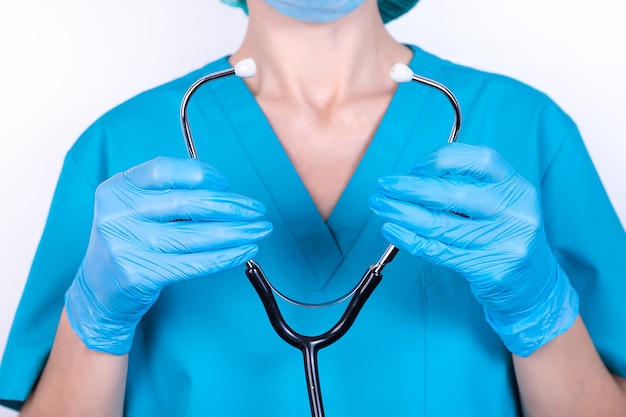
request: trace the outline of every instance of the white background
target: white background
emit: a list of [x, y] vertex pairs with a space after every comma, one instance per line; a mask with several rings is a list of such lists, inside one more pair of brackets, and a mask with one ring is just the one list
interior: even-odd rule
[[[53, 2], [32, 0], [0, 1], [0, 215], [0, 354], [4, 348], [10, 325], [41, 232], [64, 155], [78, 135], [103, 112], [141, 91], [177, 77], [235, 49], [243, 36], [246, 20], [242, 12], [223, 5], [217, 0], [111, 0], [107, 1], [57, 0]], [[422, 0], [417, 8], [388, 26], [400, 41], [417, 44], [430, 51], [459, 63], [512, 76], [548, 93], [577, 121], [590, 152], [622, 221], [626, 224], [626, 125], [625, 121], [626, 73], [626, 7], [621, 0]], [[0, 408], [0, 417], [14, 416], [13, 412]]]

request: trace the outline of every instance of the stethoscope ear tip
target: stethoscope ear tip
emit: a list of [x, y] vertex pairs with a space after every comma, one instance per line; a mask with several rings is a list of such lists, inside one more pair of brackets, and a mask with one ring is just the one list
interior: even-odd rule
[[256, 66], [255, 61], [251, 58], [246, 58], [234, 64], [235, 75], [242, 78], [248, 78], [253, 77], [256, 73]]
[[414, 75], [413, 71], [406, 65], [401, 63], [395, 63], [390, 72], [390, 78], [394, 81], [398, 83], [403, 83], [411, 81]]

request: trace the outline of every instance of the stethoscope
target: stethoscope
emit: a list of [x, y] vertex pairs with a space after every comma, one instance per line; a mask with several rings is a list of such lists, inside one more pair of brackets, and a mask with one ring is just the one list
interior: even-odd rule
[[[262, 302], [274, 331], [287, 343], [300, 350], [303, 354], [307, 387], [311, 410], [313, 417], [323, 417], [324, 413], [322, 400], [317, 357], [319, 350], [336, 342], [349, 330], [363, 306], [382, 279], [382, 269], [392, 261], [399, 249], [390, 244], [377, 262], [368, 268], [356, 286], [344, 295], [333, 300], [322, 303], [308, 303], [296, 300], [285, 295], [272, 285], [263, 272], [259, 264], [252, 260], [246, 263], [246, 275], [253, 286]], [[309, 336], [298, 333], [287, 324], [274, 297], [274, 293], [287, 302], [301, 307], [314, 308], [323, 308], [338, 304], [351, 298], [343, 314], [333, 327], [324, 333], [316, 336]], [[194, 142], [191, 134], [187, 112], [188, 104], [192, 96], [199, 87], [208, 82], [233, 75], [243, 78], [248, 78], [256, 75], [256, 64], [250, 57], [237, 63], [231, 68], [215, 72], [200, 78], [189, 87], [182, 100], [180, 111], [180, 119], [185, 141], [190, 158], [194, 159], [198, 158]], [[406, 65], [399, 63], [394, 65], [390, 73], [392, 80], [399, 83], [414, 81], [436, 89], [446, 95], [454, 110], [454, 118], [452, 127], [447, 143], [456, 142], [461, 123], [460, 107], [456, 98], [448, 88], [438, 82], [417, 75]]]

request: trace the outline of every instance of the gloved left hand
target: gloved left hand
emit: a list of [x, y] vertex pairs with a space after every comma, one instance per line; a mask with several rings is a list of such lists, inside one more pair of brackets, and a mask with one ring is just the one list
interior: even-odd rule
[[413, 164], [409, 175], [379, 178], [379, 193], [370, 198], [370, 209], [389, 222], [383, 226], [383, 234], [395, 246], [430, 262], [453, 270], [466, 278], [477, 300], [483, 305], [487, 320], [511, 352], [521, 356], [528, 356], [535, 350], [570, 328], [578, 314], [578, 297], [567, 276], [555, 260], [546, 238], [537, 193], [534, 187], [518, 174], [510, 164], [494, 151], [485, 147], [454, 143], [422, 157]]

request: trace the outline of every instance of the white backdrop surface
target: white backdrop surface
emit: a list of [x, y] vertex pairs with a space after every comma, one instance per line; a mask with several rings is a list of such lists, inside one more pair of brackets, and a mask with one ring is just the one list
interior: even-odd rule
[[[0, 177], [2, 181], [0, 212], [0, 355], [4, 349], [10, 326], [43, 226], [64, 155], [78, 135], [103, 112], [138, 93], [190, 71], [235, 49], [243, 36], [247, 19], [241, 11], [222, 5], [218, 0], [112, 0], [105, 2], [70, 0], [22, 0], [18, 2], [3, 0], [0, 4]], [[426, 50], [459, 63], [515, 77], [547, 93], [571, 115], [578, 124], [597, 168], [622, 221], [626, 224], [626, 126], [625, 120], [626, 72], [626, 7], [621, 0], [536, 0], [514, 1], [488, 0], [422, 0], [414, 10], [388, 26], [400, 41], [421, 45]], [[0, 417], [16, 416], [14, 412], [0, 408]]]

